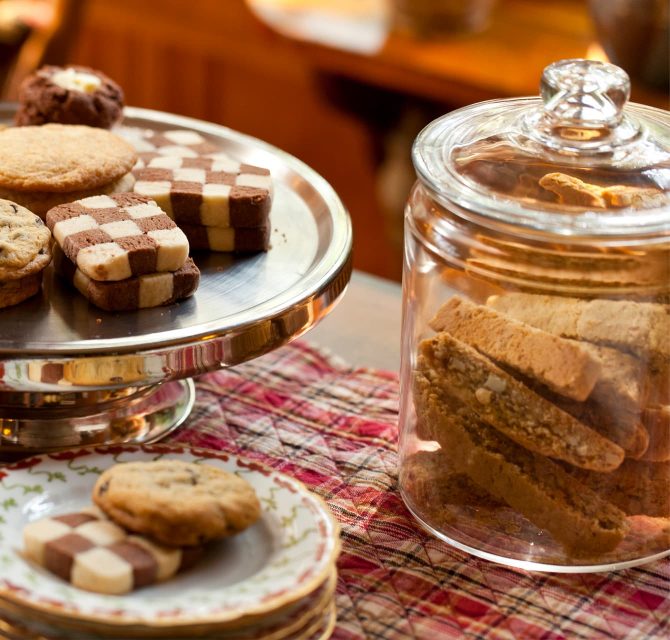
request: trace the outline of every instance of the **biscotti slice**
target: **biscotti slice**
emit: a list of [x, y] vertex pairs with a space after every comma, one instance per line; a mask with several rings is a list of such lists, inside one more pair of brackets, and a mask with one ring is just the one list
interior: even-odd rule
[[264, 251], [268, 251], [270, 244], [270, 227], [244, 228], [227, 228], [196, 225], [180, 224], [181, 228], [188, 239], [190, 247], [194, 250], [203, 250], [220, 252], [249, 253]]
[[492, 428], [474, 419], [470, 411], [456, 400], [446, 396], [424, 374], [432, 369], [432, 363], [420, 357], [418, 370], [415, 375], [415, 402], [418, 419], [431, 422], [438, 439], [454, 470], [466, 473], [476, 484], [496, 498], [503, 501], [522, 514], [537, 526], [546, 530], [572, 554], [577, 556], [604, 552], [615, 548], [624, 537], [627, 527], [624, 514], [597, 494], [574, 479], [557, 464], [516, 444]]
[[420, 344], [419, 352], [429, 366], [424, 373], [434, 383], [464, 404], [482, 420], [488, 423], [519, 444], [539, 454], [566, 461], [573, 465], [599, 471], [609, 471], [619, 466], [624, 456], [623, 449], [545, 399], [471, 347], [443, 332]]
[[54, 266], [57, 273], [69, 282], [87, 299], [96, 306], [107, 311], [127, 311], [166, 305], [190, 297], [197, 289], [201, 273], [191, 258], [187, 258], [183, 266], [175, 271], [147, 274], [118, 281], [97, 281], [90, 278], [71, 263], [57, 246], [54, 252]]
[[[647, 431], [649, 440], [647, 449], [641, 459], [646, 461], [663, 462], [670, 461], [670, 406], [664, 405], [645, 408], [642, 415], [642, 422]], [[670, 493], [670, 485], [667, 492]]]
[[445, 331], [491, 358], [540, 382], [556, 393], [580, 401], [585, 400], [591, 393], [600, 375], [601, 369], [600, 361], [578, 343], [572, 342], [507, 317], [487, 307], [474, 304], [459, 296], [454, 296], [440, 308], [429, 324], [436, 331]]
[[129, 193], [106, 196], [95, 196], [55, 207], [48, 211], [46, 221], [62, 251], [84, 275], [93, 280], [102, 281], [117, 281], [150, 273], [176, 271], [183, 266], [188, 255], [189, 247], [187, 238], [172, 220], [151, 199]]
[[202, 157], [196, 158], [163, 157], [154, 160], [151, 167], [135, 170], [136, 181], [134, 188], [135, 193], [153, 198], [177, 224], [201, 225], [216, 227], [256, 227], [267, 226], [272, 200], [272, 183], [269, 170], [233, 161]]
[[620, 468], [609, 474], [601, 474], [578, 469], [570, 469], [571, 475], [595, 491], [629, 515], [646, 515], [654, 517], [670, 517], [670, 462], [655, 462], [626, 459]]
[[105, 594], [118, 595], [171, 578], [178, 572], [192, 565], [201, 553], [201, 548], [182, 549], [178, 547], [164, 547], [142, 536], [130, 535], [123, 529], [109, 520], [97, 509], [88, 509], [79, 512], [45, 518], [28, 524], [23, 531], [24, 548], [27, 557], [74, 586], [86, 590]]
[[511, 293], [489, 298], [486, 305], [517, 320], [557, 335], [614, 347], [646, 359], [650, 356], [663, 360], [670, 358], [670, 315], [668, 305], [617, 300], [585, 300], [573, 298], [522, 293]]

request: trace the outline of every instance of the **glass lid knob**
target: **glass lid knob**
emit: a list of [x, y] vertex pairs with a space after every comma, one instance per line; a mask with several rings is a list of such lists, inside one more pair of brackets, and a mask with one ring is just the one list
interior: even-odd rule
[[612, 64], [582, 59], [562, 60], [545, 67], [542, 77], [540, 90], [544, 105], [545, 116], [559, 126], [594, 128], [592, 129], [615, 127], [621, 122], [624, 107], [630, 95], [630, 81], [628, 75], [620, 68]]

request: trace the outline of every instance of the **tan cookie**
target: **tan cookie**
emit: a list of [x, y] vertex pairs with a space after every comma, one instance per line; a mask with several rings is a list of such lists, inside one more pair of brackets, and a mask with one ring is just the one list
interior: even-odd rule
[[78, 125], [47, 124], [42, 126], [14, 127], [0, 131], [0, 188], [19, 191], [64, 192], [95, 189], [118, 179], [130, 171], [137, 159], [136, 153], [129, 143], [106, 130]]
[[93, 490], [93, 500], [109, 517], [123, 527], [146, 535], [161, 543], [173, 546], [190, 546], [236, 534], [254, 523], [260, 515], [260, 504], [251, 485], [237, 476], [215, 467], [167, 459], [153, 462], [135, 462], [116, 465], [102, 473]]
[[[17, 273], [35, 260], [48, 244], [51, 236], [50, 232], [39, 217], [25, 208], [7, 200], [0, 200], [0, 281], [21, 278], [28, 273]], [[39, 269], [39, 264], [34, 264], [32, 271]]]
[[44, 218], [48, 210], [58, 205], [97, 195], [108, 195], [132, 191], [135, 181], [134, 176], [130, 172], [125, 174], [118, 179], [97, 188], [85, 190], [59, 193], [55, 192], [42, 192], [36, 191], [30, 192], [7, 189], [0, 187], [0, 198], [11, 200], [22, 205], [41, 217]]
[[9, 280], [4, 282], [0, 281], [0, 309], [18, 304], [38, 293], [41, 289], [42, 277], [42, 271], [22, 278], [14, 280]]

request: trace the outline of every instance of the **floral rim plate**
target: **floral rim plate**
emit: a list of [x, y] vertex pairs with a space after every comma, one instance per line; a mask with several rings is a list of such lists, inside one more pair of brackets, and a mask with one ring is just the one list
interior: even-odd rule
[[[160, 445], [88, 447], [32, 458], [0, 468], [0, 597], [21, 607], [71, 621], [81, 621], [109, 625], [172, 628], [197, 625], [225, 625], [251, 617], [270, 614], [297, 601], [315, 590], [328, 578], [339, 552], [339, 526], [324, 501], [298, 481], [251, 461], [229, 454], [207, 450]], [[91, 503], [90, 495], [97, 476], [113, 464], [138, 460], [154, 460], [172, 458], [190, 462], [210, 464], [238, 474], [252, 484], [261, 502], [263, 514], [259, 522], [239, 535], [211, 546], [195, 567], [167, 582], [142, 589], [123, 596], [113, 596], [91, 593], [75, 588], [25, 559], [21, 554], [22, 529], [28, 522], [49, 516], [76, 511]]]

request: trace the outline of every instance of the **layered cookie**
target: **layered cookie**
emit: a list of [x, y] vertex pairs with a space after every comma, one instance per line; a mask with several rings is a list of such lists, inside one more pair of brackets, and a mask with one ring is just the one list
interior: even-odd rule
[[75, 124], [108, 129], [121, 119], [123, 104], [123, 92], [117, 84], [102, 72], [85, 67], [72, 65], [67, 67], [45, 66], [27, 77], [22, 83], [19, 89], [19, 105], [14, 122], [19, 126], [40, 125], [48, 123]]
[[36, 294], [41, 288], [43, 271], [51, 260], [50, 242], [51, 234], [40, 218], [25, 208], [9, 201], [0, 200], [0, 308], [17, 304]]
[[148, 538], [131, 534], [107, 518], [99, 509], [90, 508], [79, 512], [45, 518], [28, 524], [23, 531], [24, 548], [27, 557], [76, 587], [90, 591], [113, 595], [118, 595], [171, 578], [178, 572], [193, 565], [201, 553], [201, 548], [166, 547]]
[[195, 249], [244, 252], [267, 250], [269, 238], [269, 217], [272, 199], [272, 185], [269, 170], [235, 161], [222, 155], [211, 157], [158, 156], [148, 160], [148, 166], [134, 171], [136, 180], [134, 192], [154, 198], [185, 232]]
[[96, 196], [56, 207], [47, 213], [47, 223], [56, 239], [55, 262], [57, 272], [71, 283], [93, 304], [108, 311], [124, 311], [170, 304], [193, 294], [199, 283], [199, 271], [188, 255], [189, 245], [185, 235], [167, 215], [150, 199], [130, 193], [111, 196]]
[[130, 144], [116, 135], [102, 129], [76, 125], [47, 124], [42, 126], [32, 126], [8, 128], [0, 131], [0, 196], [22, 205], [43, 217], [49, 209], [59, 204], [94, 195], [116, 193], [131, 190], [135, 180], [130, 172], [137, 159], [137, 154]]

